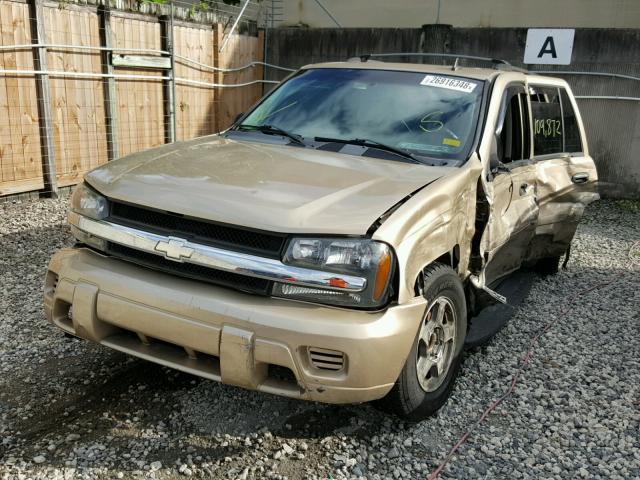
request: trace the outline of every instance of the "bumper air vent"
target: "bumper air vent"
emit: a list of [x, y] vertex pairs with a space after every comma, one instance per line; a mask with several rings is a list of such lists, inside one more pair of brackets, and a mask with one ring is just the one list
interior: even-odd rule
[[308, 347], [308, 354], [311, 365], [317, 369], [327, 371], [331, 371], [335, 372], [343, 370], [345, 365], [345, 356], [343, 352], [313, 347]]

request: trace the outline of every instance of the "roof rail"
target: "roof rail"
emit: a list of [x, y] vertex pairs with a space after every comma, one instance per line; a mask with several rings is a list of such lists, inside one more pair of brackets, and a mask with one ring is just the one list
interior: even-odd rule
[[359, 58], [361, 62], [366, 62], [370, 59], [374, 58], [393, 57], [399, 56], [410, 57], [429, 57], [452, 58], [454, 59], [453, 70], [458, 69], [458, 60], [463, 59], [490, 62], [493, 68], [501, 70], [526, 72], [526, 70], [512, 65], [506, 60], [487, 57], [476, 56], [460, 54], [440, 53], [403, 52], [397, 53], [375, 53], [360, 55]]

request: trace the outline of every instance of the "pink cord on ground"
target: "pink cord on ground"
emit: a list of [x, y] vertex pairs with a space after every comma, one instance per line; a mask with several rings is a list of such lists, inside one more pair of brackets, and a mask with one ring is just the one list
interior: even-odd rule
[[[427, 480], [435, 480], [439, 475], [455, 453], [465, 442], [471, 434], [489, 415], [493, 411], [507, 398], [514, 392], [517, 383], [523, 371], [529, 363], [533, 356], [534, 348], [541, 337], [554, 325], [551, 321], [544, 325], [544, 328], [533, 337], [525, 354], [522, 358], [519, 367], [514, 374], [509, 387], [505, 393], [487, 407], [479, 418], [460, 438], [450, 450], [444, 460], [432, 471]], [[594, 290], [612, 284], [625, 274], [621, 272], [609, 280], [583, 290], [571, 297], [565, 309], [561, 311], [559, 315], [562, 316], [567, 313], [577, 298]]]

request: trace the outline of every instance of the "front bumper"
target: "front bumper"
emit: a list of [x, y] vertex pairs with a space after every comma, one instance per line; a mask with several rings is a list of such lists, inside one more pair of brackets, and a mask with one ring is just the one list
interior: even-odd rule
[[[48, 319], [64, 331], [137, 357], [228, 384], [290, 397], [330, 403], [352, 403], [368, 401], [382, 397], [391, 389], [401, 370], [414, 340], [425, 305], [423, 298], [376, 313], [334, 308], [246, 294], [154, 271], [84, 249], [64, 249], [51, 259], [45, 285], [45, 310]], [[331, 371], [320, 367], [316, 357], [325, 353], [339, 365], [331, 365]], [[282, 366], [289, 375], [282, 375]]]

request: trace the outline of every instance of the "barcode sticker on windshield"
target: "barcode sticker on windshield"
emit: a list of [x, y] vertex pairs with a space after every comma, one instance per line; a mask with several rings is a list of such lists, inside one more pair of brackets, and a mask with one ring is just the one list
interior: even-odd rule
[[420, 83], [422, 85], [443, 88], [469, 93], [473, 92], [477, 85], [476, 83], [457, 78], [453, 78], [434, 75], [426, 75]]

